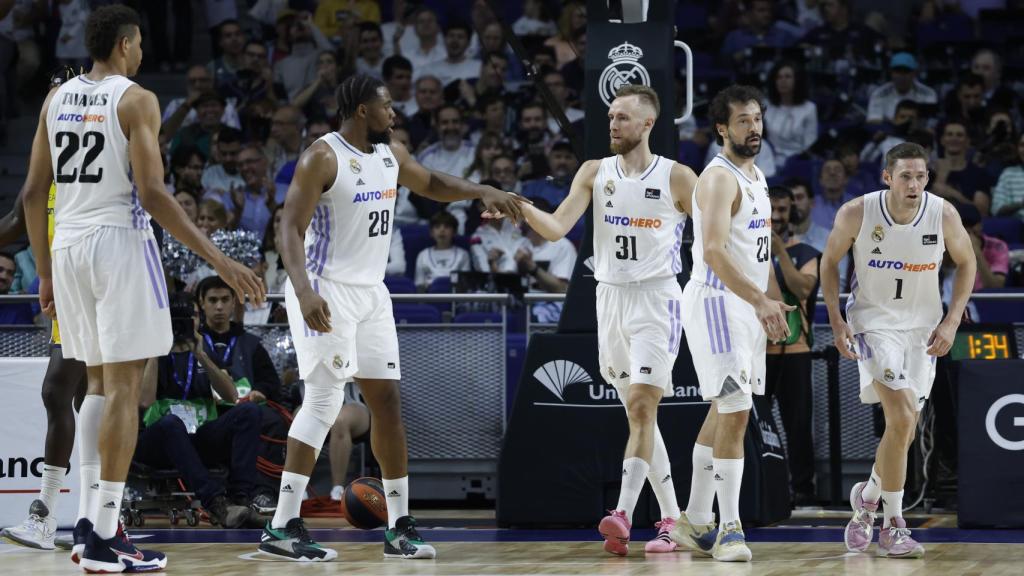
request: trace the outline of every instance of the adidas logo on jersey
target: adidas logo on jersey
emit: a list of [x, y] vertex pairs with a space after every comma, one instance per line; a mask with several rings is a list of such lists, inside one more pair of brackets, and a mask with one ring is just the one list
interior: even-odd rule
[[607, 201], [605, 205], [606, 208], [613, 208], [613, 205], [611, 201]]
[[881, 255], [882, 253], [878, 247], [877, 247], [870, 253]]
[[753, 209], [752, 215], [758, 215], [759, 213], [759, 212], [755, 206]]
[[671, 474], [667, 474], [661, 481], [662, 485], [663, 484], [671, 480]]
[[107, 509], [115, 509], [118, 507], [116, 502], [112, 500], [105, 503], [103, 507]]
[[625, 378], [629, 377], [629, 374], [627, 372], [623, 371], [619, 376], [619, 378]]
[[364, 181], [360, 178], [361, 179], [357, 179], [356, 185], [359, 186], [365, 185]]

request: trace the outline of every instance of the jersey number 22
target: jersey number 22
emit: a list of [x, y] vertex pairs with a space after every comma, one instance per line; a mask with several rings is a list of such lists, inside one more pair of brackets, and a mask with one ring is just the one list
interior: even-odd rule
[[[102, 166], [94, 173], [88, 173], [89, 167], [97, 158], [103, 150], [105, 143], [105, 137], [101, 132], [93, 131], [84, 132], [80, 141], [78, 134], [74, 132], [64, 131], [56, 133], [55, 144], [56, 148], [61, 149], [57, 161], [57, 171], [54, 178], [57, 183], [99, 183], [103, 174]], [[85, 155], [80, 168], [72, 167], [70, 173], [66, 172], [67, 165], [76, 154], [80, 147], [85, 149]]]

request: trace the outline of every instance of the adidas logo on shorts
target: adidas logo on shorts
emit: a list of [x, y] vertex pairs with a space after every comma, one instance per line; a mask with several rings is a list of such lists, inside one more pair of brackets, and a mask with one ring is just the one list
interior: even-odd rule
[[671, 474], [667, 474], [661, 481], [662, 485], [663, 484], [671, 480]]

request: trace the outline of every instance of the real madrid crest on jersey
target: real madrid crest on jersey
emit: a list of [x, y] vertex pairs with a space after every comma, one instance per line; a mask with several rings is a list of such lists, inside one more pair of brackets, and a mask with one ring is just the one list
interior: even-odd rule
[[606, 183], [604, 187], [604, 193], [608, 196], [612, 196], [615, 191], [615, 186], [613, 181], [609, 179]]
[[361, 166], [355, 158], [351, 158], [349, 163], [351, 171], [355, 174], [359, 174], [361, 171]]
[[885, 234], [881, 225], [876, 225], [873, 230], [871, 235], [872, 239], [876, 242], [881, 242], [884, 238]]
[[598, 82], [599, 94], [605, 105], [609, 106], [620, 88], [629, 84], [639, 84], [650, 86], [650, 77], [644, 66], [638, 62], [643, 56], [643, 51], [637, 46], [625, 42], [609, 51], [608, 58], [613, 61], [603, 71]]

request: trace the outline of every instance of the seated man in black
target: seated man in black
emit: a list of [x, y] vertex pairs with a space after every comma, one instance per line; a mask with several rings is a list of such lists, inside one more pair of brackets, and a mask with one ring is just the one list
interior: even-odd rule
[[[169, 355], [148, 361], [145, 369], [140, 401], [145, 411], [142, 421], [145, 426], [140, 435], [134, 457], [137, 462], [157, 468], [176, 468], [188, 489], [194, 492], [215, 524], [231, 528], [243, 527], [252, 515], [248, 505], [256, 493], [255, 478], [257, 474], [256, 459], [260, 433], [260, 409], [251, 402], [238, 403], [218, 417], [217, 396], [225, 403], [234, 404], [239, 400], [233, 380], [226, 371], [219, 368], [198, 343], [198, 314], [193, 299], [186, 293], [174, 293], [170, 298], [174, 344]], [[226, 487], [223, 481], [210, 475], [209, 467], [226, 466], [230, 469]]]

